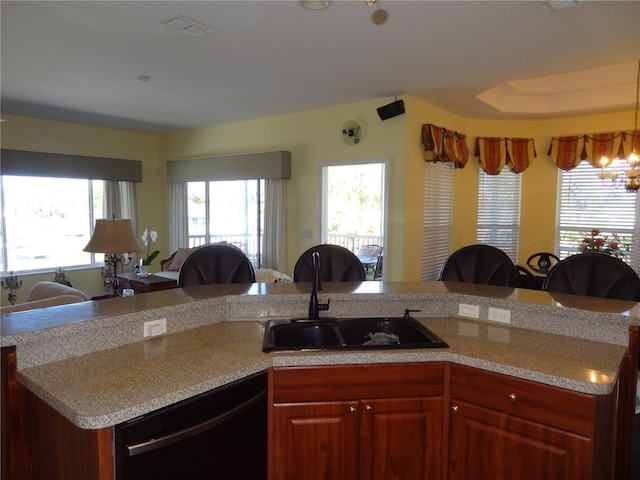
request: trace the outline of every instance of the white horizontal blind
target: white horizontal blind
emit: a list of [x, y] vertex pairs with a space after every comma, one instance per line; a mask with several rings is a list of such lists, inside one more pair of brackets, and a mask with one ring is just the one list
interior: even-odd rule
[[450, 254], [453, 183], [454, 163], [435, 163], [425, 162], [424, 175], [423, 241], [422, 250], [422, 280], [437, 280], [441, 266]]
[[640, 194], [628, 192], [621, 186], [614, 187], [610, 180], [603, 181], [596, 176], [599, 171], [584, 160], [575, 168], [569, 171], [563, 171], [561, 175], [560, 190], [557, 251], [560, 259], [579, 252], [578, 247], [581, 240], [593, 229], [598, 229], [604, 234], [617, 234], [621, 241], [631, 247], [631, 251], [624, 258], [636, 271], [640, 271], [638, 238], [640, 238], [639, 206]]
[[489, 175], [482, 171], [480, 172], [479, 187], [477, 239], [478, 243], [490, 245], [503, 250], [516, 264], [518, 255], [520, 210], [521, 174], [514, 174], [506, 166], [499, 175]]

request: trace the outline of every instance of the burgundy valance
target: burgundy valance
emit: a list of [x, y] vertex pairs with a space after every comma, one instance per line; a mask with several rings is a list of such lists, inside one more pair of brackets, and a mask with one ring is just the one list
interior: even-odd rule
[[487, 137], [477, 137], [475, 143], [475, 156], [478, 157], [478, 161], [480, 168], [488, 174], [492, 175], [496, 175], [501, 172], [505, 165], [508, 165], [510, 170], [514, 173], [521, 173], [526, 170], [537, 155], [535, 149], [534, 139], [529, 138]]
[[469, 150], [466, 141], [466, 135], [430, 124], [425, 124], [422, 128], [422, 142], [424, 146], [424, 160], [428, 162], [454, 162], [456, 168], [464, 168], [469, 159]]
[[[600, 158], [606, 157], [610, 163], [614, 158], [627, 157], [632, 153], [633, 149], [634, 136], [632, 131], [626, 132], [617, 132], [589, 134], [552, 138], [548, 153], [557, 167], [563, 170], [570, 170], [576, 167], [581, 161], [586, 160], [596, 167], [601, 168]], [[640, 131], [635, 136], [635, 142], [636, 152], [640, 151]]]

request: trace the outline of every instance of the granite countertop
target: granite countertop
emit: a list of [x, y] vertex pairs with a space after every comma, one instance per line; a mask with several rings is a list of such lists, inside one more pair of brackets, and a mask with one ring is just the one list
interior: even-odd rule
[[454, 317], [419, 318], [419, 320], [449, 344], [449, 349], [417, 350], [351, 351], [340, 352], [319, 351], [263, 353], [261, 349], [264, 326], [264, 321], [223, 321], [167, 335], [22, 369], [17, 373], [21, 382], [79, 427], [91, 429], [108, 427], [209, 390], [273, 366], [327, 365], [334, 364], [450, 361], [591, 394], [607, 394], [611, 392], [625, 351], [624, 346]]
[[[91, 429], [109, 427], [274, 366], [309, 366], [339, 364], [450, 361], [590, 394], [605, 395], [612, 391], [628, 341], [628, 325], [640, 325], [640, 303], [564, 295], [552, 295], [546, 292], [452, 282], [378, 282], [326, 283], [319, 295], [322, 302], [331, 299], [331, 316], [399, 316], [407, 309], [417, 310], [416, 317], [450, 345], [447, 349], [419, 350], [261, 352], [264, 322], [272, 318], [291, 318], [306, 315], [309, 301], [310, 284], [206, 285], [2, 315], [1, 346], [16, 349], [19, 381], [79, 427]], [[166, 317], [168, 333], [152, 339], [143, 338], [143, 322]], [[510, 310], [510, 324], [488, 321], [491, 307]], [[476, 305], [479, 313], [478, 320], [460, 317], [460, 304]]]

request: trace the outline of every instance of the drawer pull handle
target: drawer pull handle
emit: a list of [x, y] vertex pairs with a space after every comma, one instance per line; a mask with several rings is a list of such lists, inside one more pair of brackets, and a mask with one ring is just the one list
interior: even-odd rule
[[354, 406], [351, 406], [350, 405], [349, 410], [351, 413], [355, 413], [357, 410]]
[[517, 401], [517, 397], [515, 393], [512, 393], [508, 395], [508, 397], [509, 401], [513, 403]]
[[365, 407], [367, 411], [372, 411], [373, 409], [374, 408], [370, 405], [366, 405], [366, 407]]
[[457, 413], [459, 409], [459, 406], [458, 405], [454, 405], [451, 407], [451, 411], [454, 413]]

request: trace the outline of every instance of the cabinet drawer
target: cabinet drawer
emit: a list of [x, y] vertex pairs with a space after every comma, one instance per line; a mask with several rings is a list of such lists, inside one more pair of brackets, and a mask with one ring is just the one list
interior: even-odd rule
[[371, 364], [339, 366], [293, 367], [272, 368], [273, 402], [333, 401], [366, 398], [372, 398], [373, 391], [376, 398], [389, 398], [443, 395], [444, 366], [441, 362], [431, 363], [382, 364]]
[[452, 401], [461, 400], [502, 412], [589, 437], [593, 437], [593, 431], [595, 400], [594, 396], [504, 375], [485, 371], [470, 367], [452, 364], [450, 368], [450, 393]]

